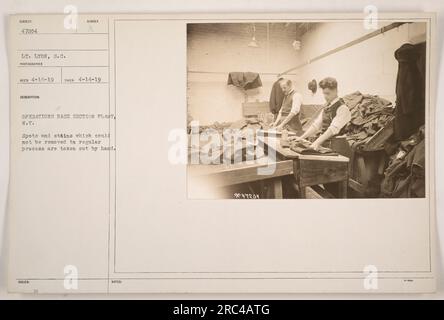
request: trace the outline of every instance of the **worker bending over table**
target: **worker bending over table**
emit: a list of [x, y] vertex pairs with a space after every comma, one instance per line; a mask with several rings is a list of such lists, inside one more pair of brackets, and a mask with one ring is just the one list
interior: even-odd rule
[[276, 130], [280, 131], [284, 129], [294, 132], [298, 135], [300, 135], [303, 133], [302, 126], [299, 115], [302, 103], [302, 95], [294, 90], [293, 85], [291, 80], [287, 79], [281, 79], [280, 84], [281, 88], [284, 94], [284, 98], [280, 110], [276, 119], [272, 126], [276, 128]]
[[[342, 99], [338, 95], [338, 84], [335, 78], [327, 77], [318, 84], [323, 91], [323, 93], [326, 103], [314, 120], [304, 133], [295, 140], [307, 139], [312, 141], [310, 148], [318, 150], [320, 146], [329, 148], [346, 157], [350, 158], [351, 153], [351, 149], [345, 137], [337, 137], [343, 134], [345, 126], [351, 121], [351, 112]], [[325, 189], [335, 196], [338, 196], [340, 192], [337, 184], [333, 183], [324, 184]]]
[[[299, 139], [315, 138], [310, 147], [316, 150], [321, 146], [328, 147], [341, 154], [346, 155], [344, 151], [349, 146], [342, 146], [341, 150], [334, 150], [335, 148], [334, 144], [328, 143], [334, 137], [342, 134], [346, 125], [348, 124], [351, 119], [351, 112], [344, 102], [338, 95], [338, 85], [336, 79], [328, 77], [320, 81], [319, 85], [323, 92], [326, 104], [311, 124], [303, 134], [299, 136]], [[347, 143], [344, 138], [342, 143]]]

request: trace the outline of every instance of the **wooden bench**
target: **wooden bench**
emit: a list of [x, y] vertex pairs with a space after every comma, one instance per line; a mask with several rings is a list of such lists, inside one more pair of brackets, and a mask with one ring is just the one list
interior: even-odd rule
[[293, 160], [293, 170], [295, 178], [301, 194], [301, 198], [306, 198], [306, 187], [329, 183], [337, 183], [339, 188], [339, 198], [347, 198], [347, 193], [349, 174], [349, 158], [339, 155], [331, 156], [309, 155], [302, 155], [288, 148], [281, 147], [280, 138], [272, 137], [260, 138], [266, 147], [266, 151], [270, 157], [270, 151], [274, 149], [278, 161], [283, 160]]
[[[226, 164], [204, 165], [200, 164], [194, 165], [188, 165], [188, 187], [205, 185], [214, 188], [218, 188], [259, 181], [263, 181], [268, 184], [273, 192], [273, 197], [279, 199], [283, 199], [282, 184], [282, 177], [292, 175], [293, 173], [293, 160], [275, 161], [267, 157], [265, 157], [249, 162], [244, 162], [232, 164]], [[275, 166], [272, 173], [264, 175], [259, 174], [258, 170], [263, 169], [270, 165]]]

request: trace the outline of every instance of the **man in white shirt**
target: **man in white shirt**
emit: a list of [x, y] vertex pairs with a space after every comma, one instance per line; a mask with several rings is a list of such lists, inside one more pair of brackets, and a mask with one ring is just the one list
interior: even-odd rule
[[338, 97], [338, 85], [336, 79], [329, 77], [322, 80], [319, 85], [323, 91], [324, 97], [327, 103], [325, 107], [321, 111], [307, 130], [300, 137], [301, 139], [305, 139], [309, 137], [318, 136], [316, 140], [311, 144], [311, 148], [317, 150], [324, 142], [341, 133], [346, 125], [351, 119], [351, 112], [342, 99]]
[[291, 80], [287, 79], [282, 79], [280, 82], [281, 88], [285, 95], [282, 105], [275, 122], [273, 123], [272, 127], [276, 127], [278, 131], [285, 129], [292, 131], [299, 135], [303, 133], [302, 126], [299, 115], [300, 110], [302, 102], [302, 95], [296, 92], [293, 88]]

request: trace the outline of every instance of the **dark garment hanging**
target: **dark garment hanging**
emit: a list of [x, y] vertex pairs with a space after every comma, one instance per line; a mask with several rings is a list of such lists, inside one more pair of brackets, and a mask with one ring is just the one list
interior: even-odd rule
[[254, 89], [262, 86], [262, 82], [258, 73], [250, 72], [230, 72], [228, 76], [227, 86], [228, 85], [233, 85], [237, 87], [239, 87], [245, 90]]
[[405, 198], [406, 197], [425, 197], [425, 153], [424, 126], [421, 126], [417, 132], [416, 132], [406, 140], [397, 143], [397, 149], [388, 150], [391, 155], [389, 164], [384, 173], [385, 177], [381, 185], [381, 190], [382, 196], [387, 197]]
[[425, 43], [414, 45], [408, 43], [401, 46], [395, 53], [395, 58], [399, 62], [396, 86], [396, 102], [394, 128], [395, 136], [395, 140], [402, 140], [408, 137], [420, 126], [425, 123], [425, 58], [426, 50]]
[[280, 78], [273, 84], [272, 89], [270, 95], [269, 104], [270, 112], [274, 114], [276, 114], [279, 112], [283, 102], [285, 95], [281, 88], [280, 83], [280, 81], [284, 78]]
[[409, 175], [403, 179], [400, 179], [396, 185], [393, 191], [392, 196], [398, 198], [410, 198], [425, 197], [425, 144], [423, 139], [409, 154], [406, 160], [406, 166], [410, 171]]

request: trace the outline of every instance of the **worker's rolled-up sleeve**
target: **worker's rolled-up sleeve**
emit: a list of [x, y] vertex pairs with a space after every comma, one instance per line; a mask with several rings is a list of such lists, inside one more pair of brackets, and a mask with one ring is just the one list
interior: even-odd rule
[[338, 134], [341, 130], [351, 119], [351, 113], [349, 109], [346, 105], [341, 105], [337, 110], [335, 118], [332, 121], [329, 127], [329, 128], [334, 135]]
[[302, 95], [298, 93], [295, 93], [293, 96], [292, 104], [291, 113], [298, 114], [300, 111], [302, 103]]

